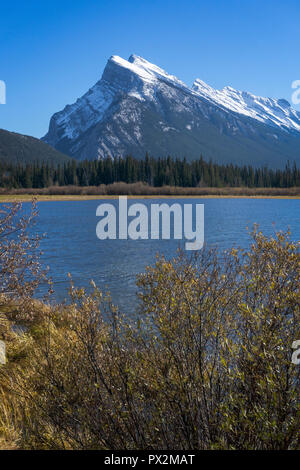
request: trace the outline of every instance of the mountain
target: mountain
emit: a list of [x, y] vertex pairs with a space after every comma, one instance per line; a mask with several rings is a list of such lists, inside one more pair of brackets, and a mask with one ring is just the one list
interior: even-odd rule
[[56, 150], [44, 142], [36, 138], [0, 129], [0, 161], [15, 163], [21, 163], [44, 162], [63, 163], [70, 160], [70, 157]]
[[214, 89], [197, 78], [191, 88], [175, 77], [140, 57], [133, 55], [127, 61], [117, 56], [112, 56], [108, 61], [101, 79], [84, 95], [71, 105], [67, 105], [63, 110], [53, 115], [50, 121], [49, 130], [43, 140], [58, 150], [78, 159], [90, 159], [131, 154], [142, 159], [147, 151], [156, 157], [170, 155], [191, 160], [202, 155], [219, 163], [251, 164], [256, 166], [267, 165], [274, 167], [283, 167], [287, 160], [300, 162], [300, 113], [294, 110], [285, 99], [260, 98], [247, 92], [241, 92], [229, 87], [219, 90]]

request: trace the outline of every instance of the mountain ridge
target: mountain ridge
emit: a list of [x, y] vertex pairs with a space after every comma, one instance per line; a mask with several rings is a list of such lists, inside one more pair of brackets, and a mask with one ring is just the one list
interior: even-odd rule
[[201, 154], [206, 158], [210, 158], [219, 163], [230, 163], [278, 166], [283, 167], [287, 160], [296, 160], [299, 164], [300, 152], [300, 113], [294, 110], [286, 100], [258, 97], [248, 92], [241, 92], [230, 87], [225, 87], [221, 90], [215, 90], [200, 79], [196, 79], [191, 87], [159, 67], [136, 55], [131, 55], [127, 61], [118, 56], [111, 56], [107, 63], [100, 80], [72, 105], [68, 105], [61, 111], [53, 115], [44, 141], [62, 152], [78, 159], [87, 159], [101, 158], [109, 154], [113, 156], [123, 156], [130, 153], [140, 158], [144, 157], [146, 151], [155, 156], [164, 156], [171, 154], [177, 157], [198, 158]]
[[24, 164], [36, 162], [45, 162], [57, 164], [58, 163], [62, 163], [72, 160], [69, 156], [63, 154], [44, 142], [37, 138], [1, 129], [0, 130], [0, 162], [4, 161], [8, 163], [20, 164]]

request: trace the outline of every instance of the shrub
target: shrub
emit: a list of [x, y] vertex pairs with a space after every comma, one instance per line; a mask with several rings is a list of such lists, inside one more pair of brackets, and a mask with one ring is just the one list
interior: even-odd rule
[[95, 286], [91, 296], [80, 289], [71, 288], [71, 302], [69, 306], [39, 307], [43, 312], [22, 337], [18, 336], [8, 346], [9, 364], [0, 370], [0, 379], [11, 387], [9, 392], [23, 412], [19, 430], [19, 444], [22, 448], [49, 449], [293, 449], [299, 448], [299, 367], [291, 362], [292, 342], [300, 338], [299, 323], [299, 244], [291, 241], [288, 233], [267, 238], [255, 228], [249, 252], [234, 249], [220, 256], [214, 251], [203, 251], [192, 259], [188, 259], [181, 253], [170, 262], [162, 257], [139, 278], [139, 318], [130, 323]]
[[42, 270], [39, 260], [40, 253], [38, 249], [41, 237], [33, 234], [31, 229], [37, 215], [36, 203], [33, 199], [30, 212], [26, 215], [22, 209], [22, 204], [17, 202], [1, 206], [0, 215], [0, 319], [3, 314], [5, 318], [17, 320], [16, 314], [23, 323], [31, 320], [31, 310], [30, 305], [32, 297], [41, 280], [45, 280], [45, 271]]
[[[30, 233], [30, 229], [37, 214], [36, 204], [34, 200], [28, 215], [24, 215], [21, 204], [16, 202], [8, 205], [2, 205], [0, 212], [0, 340], [7, 342], [10, 358], [14, 357], [13, 361], [9, 363], [5, 369], [7, 375], [1, 377], [0, 386], [0, 447], [15, 448], [19, 431], [22, 425], [22, 409], [19, 401], [12, 388], [10, 373], [15, 361], [20, 362], [21, 358], [26, 356], [26, 344], [32, 340], [23, 333], [26, 326], [33, 323], [41, 313], [32, 299], [33, 294], [40, 281], [46, 277], [40, 266], [38, 248], [40, 237]], [[4, 366], [0, 366], [0, 373], [4, 371]], [[16, 326], [21, 323], [21, 330]]]

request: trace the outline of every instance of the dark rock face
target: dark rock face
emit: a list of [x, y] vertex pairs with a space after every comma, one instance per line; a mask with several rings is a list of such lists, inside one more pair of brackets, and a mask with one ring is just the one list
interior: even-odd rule
[[45, 141], [60, 151], [78, 159], [94, 159], [110, 155], [114, 157], [130, 154], [142, 159], [147, 151], [156, 157], [169, 155], [191, 159], [198, 158], [201, 154], [207, 159], [211, 158], [220, 163], [252, 164], [259, 166], [267, 164], [272, 167], [283, 167], [287, 160], [300, 162], [300, 114], [290, 107], [288, 101], [257, 97], [247, 92], [240, 92], [230, 87], [226, 87], [222, 90], [215, 90], [200, 80], [196, 80], [191, 88], [165, 71], [141, 58], [133, 55], [128, 61], [116, 56], [111, 57], [106, 66], [101, 79], [83, 96], [72, 105], [65, 106], [64, 110], [53, 115]]

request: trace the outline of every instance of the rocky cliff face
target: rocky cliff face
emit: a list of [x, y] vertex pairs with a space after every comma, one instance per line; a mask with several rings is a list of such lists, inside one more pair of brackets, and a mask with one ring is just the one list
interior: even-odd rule
[[169, 155], [194, 159], [202, 155], [217, 162], [262, 165], [267, 164], [273, 167], [282, 167], [287, 160], [300, 162], [300, 114], [293, 109], [286, 100], [279, 100], [257, 97], [247, 92], [241, 92], [227, 86], [222, 90], [215, 90], [197, 78], [191, 89], [175, 77], [140, 57], [132, 55], [127, 61], [117, 56], [112, 56], [108, 61], [101, 79], [84, 95], [73, 104], [67, 106], [51, 118], [49, 131], [43, 139], [58, 150], [78, 159], [94, 159], [110, 155], [114, 157], [129, 154], [143, 158], [146, 152], [158, 157]]

